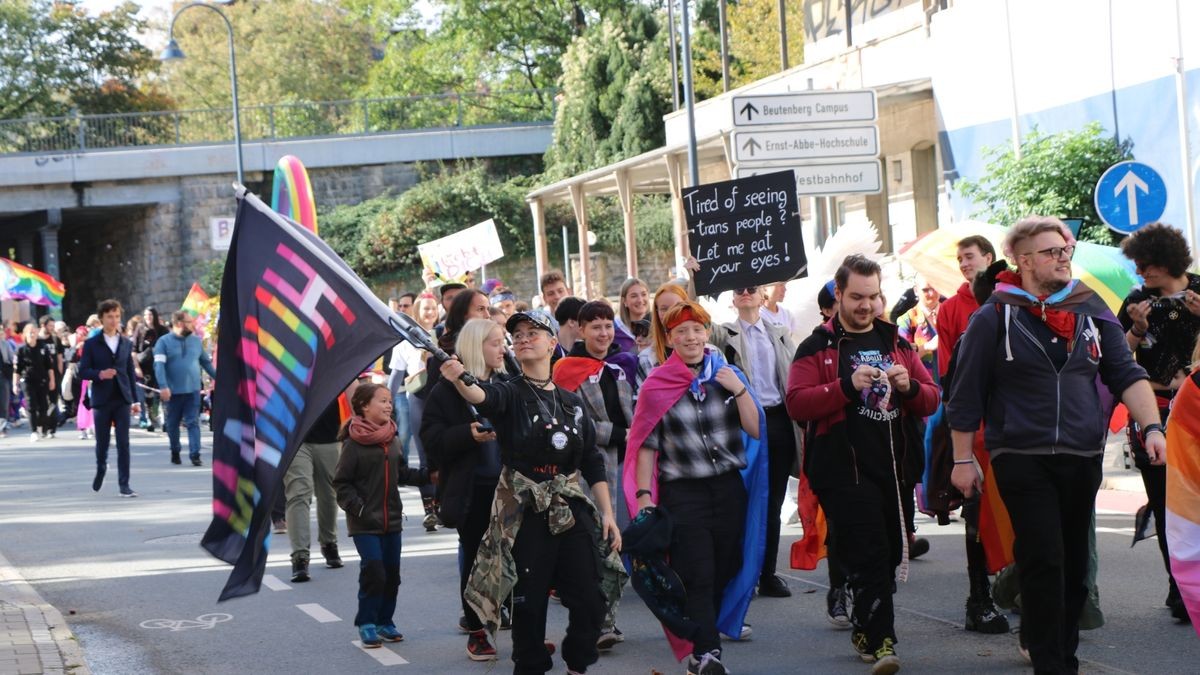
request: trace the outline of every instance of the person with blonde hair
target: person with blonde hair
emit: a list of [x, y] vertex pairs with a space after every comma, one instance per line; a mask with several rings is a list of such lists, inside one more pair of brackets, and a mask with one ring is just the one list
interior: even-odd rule
[[1075, 242], [1066, 226], [1055, 217], [1031, 216], [1010, 227], [1002, 249], [1017, 269], [996, 272], [994, 293], [974, 314], [960, 341], [945, 407], [955, 453], [951, 481], [967, 499], [977, 492], [981, 478], [971, 451], [975, 435], [982, 422], [991, 471], [1012, 523], [1022, 605], [1020, 648], [1038, 673], [1078, 672], [1077, 647], [1081, 614], [1088, 595], [1089, 540], [1097, 491], [1102, 477], [1102, 461], [1111, 397], [1121, 399], [1140, 428], [1150, 464], [1161, 464], [1165, 455], [1165, 438], [1146, 371], [1133, 360], [1122, 328], [1100, 297], [1071, 274]]
[[635, 277], [631, 277], [621, 284], [619, 304], [615, 323], [616, 331], [615, 343], [624, 351], [636, 353], [636, 340], [632, 327], [633, 323], [649, 316], [651, 312], [648, 287], [643, 281]]
[[[451, 383], [443, 379], [436, 383], [428, 399], [418, 434], [432, 466], [438, 469], [440, 478], [436, 496], [441, 505], [440, 518], [445, 527], [456, 527], [461, 551], [459, 597], [464, 612], [458, 627], [468, 634], [467, 655], [471, 660], [482, 661], [496, 659], [496, 649], [490, 642], [485, 625], [463, 597], [470, 572], [489, 522], [493, 497], [501, 470], [500, 449], [494, 427], [476, 408], [463, 400]], [[499, 381], [506, 375], [505, 354], [507, 347], [505, 329], [494, 321], [476, 318], [468, 321], [458, 333], [455, 350], [466, 371], [483, 382]]]

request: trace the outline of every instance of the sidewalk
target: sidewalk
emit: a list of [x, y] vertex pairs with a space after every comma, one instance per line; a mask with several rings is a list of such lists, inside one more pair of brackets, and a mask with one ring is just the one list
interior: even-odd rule
[[1120, 431], [1109, 435], [1109, 439], [1105, 449], [1101, 490], [1113, 490], [1137, 493], [1144, 495], [1145, 491], [1140, 472], [1133, 467], [1132, 458], [1129, 459], [1129, 468], [1125, 467], [1124, 449], [1127, 442], [1127, 438], [1124, 428]]
[[44, 674], [49, 675], [91, 675], [84, 658], [80, 646], [59, 611], [45, 602], [31, 585], [26, 582], [4, 556], [0, 553], [0, 675]]

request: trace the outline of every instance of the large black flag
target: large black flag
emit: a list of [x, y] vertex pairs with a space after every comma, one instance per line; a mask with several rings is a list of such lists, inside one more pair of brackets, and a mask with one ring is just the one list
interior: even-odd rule
[[304, 435], [329, 404], [363, 370], [402, 337], [389, 310], [324, 242], [304, 227], [272, 211], [263, 202], [239, 186], [235, 228], [224, 271], [217, 348], [217, 374], [213, 398], [213, 519], [201, 543], [215, 557], [235, 565], [219, 599], [224, 600], [259, 591], [266, 563], [271, 506], [282, 488], [282, 479]]

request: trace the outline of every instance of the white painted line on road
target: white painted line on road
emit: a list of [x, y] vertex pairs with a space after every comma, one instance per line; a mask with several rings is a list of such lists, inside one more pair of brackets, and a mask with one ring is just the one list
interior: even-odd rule
[[276, 576], [267, 574], [269, 575], [264, 575], [262, 582], [264, 586], [274, 591], [280, 591], [291, 590], [291, 586], [288, 585]]
[[389, 649], [385, 647], [366, 649], [359, 640], [355, 640], [350, 643], [372, 657], [383, 666], [406, 665], [410, 663], [407, 660]]
[[304, 612], [317, 621], [321, 623], [339, 622], [341, 619], [337, 616], [317, 603], [296, 604], [297, 608]]
[[1131, 527], [1118, 528], [1098, 526], [1094, 529], [1098, 533], [1110, 533], [1131, 535], [1135, 534], [1135, 529]]

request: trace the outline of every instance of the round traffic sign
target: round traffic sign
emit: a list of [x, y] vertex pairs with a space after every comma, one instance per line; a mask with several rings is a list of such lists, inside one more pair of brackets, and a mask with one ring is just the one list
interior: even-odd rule
[[1165, 211], [1167, 196], [1166, 186], [1160, 174], [1148, 165], [1133, 161], [1126, 161], [1115, 164], [1105, 171], [1096, 185], [1094, 203], [1099, 216], [1112, 229], [1123, 234], [1130, 234], [1145, 225], [1158, 220]]

